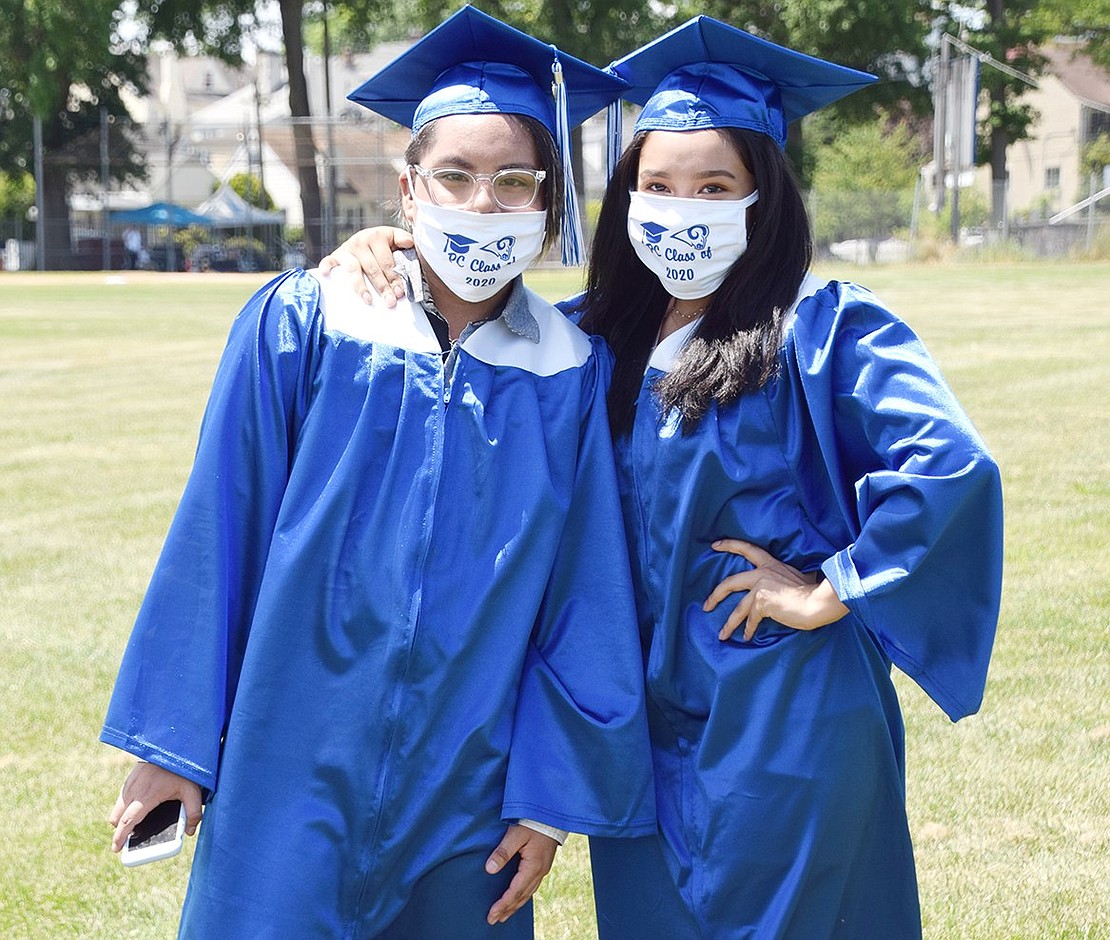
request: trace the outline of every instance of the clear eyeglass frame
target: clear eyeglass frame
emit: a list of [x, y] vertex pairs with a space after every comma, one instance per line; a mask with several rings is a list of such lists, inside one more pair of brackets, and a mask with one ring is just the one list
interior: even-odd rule
[[546, 171], [519, 167], [507, 168], [492, 174], [475, 174], [461, 168], [448, 166], [429, 168], [416, 164], [409, 164], [408, 169], [417, 173], [424, 181], [432, 201], [439, 206], [459, 208], [469, 205], [477, 195], [479, 182], [488, 182], [494, 202], [503, 210], [515, 210], [526, 209], [534, 203], [540, 192], [540, 188], [547, 175]]

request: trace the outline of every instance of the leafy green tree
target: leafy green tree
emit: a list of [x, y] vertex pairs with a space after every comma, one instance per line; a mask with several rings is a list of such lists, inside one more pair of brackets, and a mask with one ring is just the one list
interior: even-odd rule
[[[631, 0], [478, 0], [473, 6], [523, 31], [554, 44], [571, 55], [601, 67], [657, 36], [677, 22], [659, 6]], [[415, 0], [411, 7], [413, 26], [426, 30], [437, 25], [458, 8], [458, 0]]]
[[116, 31], [119, 19], [118, 0], [84, 0], [79, 4], [64, 0], [17, 0], [0, 19], [0, 173], [17, 174], [33, 171], [32, 128], [34, 116], [43, 120], [43, 164], [42, 195], [47, 247], [47, 267], [69, 267], [70, 257], [68, 196], [75, 183], [100, 177], [100, 108], [105, 107], [112, 120], [111, 178], [118, 183], [142, 175], [141, 159], [132, 146], [127, 131], [127, 112], [120, 98], [121, 86], [145, 89], [145, 60], [137, 51], [120, 43]]
[[1040, 0], [1032, 14], [1037, 25], [1049, 34], [1062, 35], [1086, 40], [1086, 53], [1105, 70], [1110, 71], [1110, 0]]
[[[1011, 144], [1028, 138], [1037, 116], [1035, 110], [1021, 98], [1030, 87], [1028, 83], [1004, 70], [985, 62], [980, 72], [980, 86], [987, 94], [989, 105], [987, 116], [980, 126], [978, 163], [990, 165], [992, 182], [992, 226], [1000, 226], [1004, 217], [1007, 173], [1007, 149]], [[1047, 35], [1034, 14], [1039, 0], [977, 0], [959, 5], [967, 42], [978, 51], [989, 54], [995, 61], [1026, 75], [1036, 76], [1045, 64], [1035, 48]], [[958, 5], [949, 2], [948, 7], [954, 11]], [[969, 11], [979, 15], [968, 18]]]
[[823, 245], [850, 238], [867, 238], [870, 256], [874, 259], [880, 242], [899, 228], [908, 225], [919, 165], [924, 156], [919, 143], [905, 123], [889, 124], [886, 120], [848, 126], [818, 153], [812, 196], [815, 241]]
[[0, 219], [20, 219], [25, 217], [29, 208], [34, 204], [35, 189], [33, 176], [25, 171], [19, 170], [14, 172], [8, 172], [0, 171]]
[[[880, 80], [825, 110], [832, 120], [824, 120], [816, 144], [827, 143], [842, 123], [874, 120], [877, 109], [913, 114], [928, 111], [929, 99], [923, 68], [929, 54], [927, 41], [933, 18], [933, 0], [702, 0], [680, 0], [677, 22], [702, 12], [783, 46], [840, 64], [876, 74]], [[787, 148], [805, 185], [812, 183], [815, 149], [805, 144], [802, 123], [808, 128], [812, 122], [796, 122], [790, 127]]]
[[[165, 38], [181, 49], [197, 48], [233, 62], [240, 56], [245, 41], [259, 28], [255, 13], [255, 0], [139, 0], [137, 15], [146, 27], [148, 38]], [[316, 146], [311, 128], [308, 90], [304, 67], [305, 0], [277, 0], [285, 58], [297, 173], [305, 222], [306, 254], [315, 260], [323, 255], [322, 202], [316, 163]], [[330, 5], [347, 16], [372, 21], [394, 8], [387, 0], [340, 0]]]
[[[664, 32], [676, 23], [673, 17], [662, 12], [662, 7], [637, 0], [478, 0], [473, 6], [529, 34], [554, 44], [567, 53], [599, 67], [603, 67]], [[423, 31], [436, 26], [459, 7], [457, 0], [415, 0], [411, 25]], [[573, 158], [575, 179], [580, 190], [583, 183], [580, 133], [576, 131], [573, 136]]]
[[304, 46], [315, 55], [322, 55], [324, 48], [324, 16], [327, 15], [330, 46], [333, 55], [348, 51], [359, 53], [368, 52], [381, 42], [405, 39], [417, 24], [408, 5], [382, 4], [378, 9], [367, 11], [366, 4], [337, 3], [326, 6], [313, 4], [305, 9]]
[[260, 179], [256, 174], [242, 172], [233, 175], [228, 181], [228, 186], [250, 205], [268, 211], [274, 209], [274, 203], [270, 195], [264, 188]]
[[1080, 163], [1082, 177], [1080, 181], [1080, 199], [1093, 194], [1091, 187], [1093, 176], [1095, 193], [1105, 185], [1104, 181], [1110, 162], [1110, 134], [1103, 133], [1086, 144], [1081, 154]]
[[1103, 133], [1086, 145], [1081, 156], [1081, 165], [1084, 172], [1088, 174], [1101, 174], [1106, 167], [1110, 166], [1110, 134]]

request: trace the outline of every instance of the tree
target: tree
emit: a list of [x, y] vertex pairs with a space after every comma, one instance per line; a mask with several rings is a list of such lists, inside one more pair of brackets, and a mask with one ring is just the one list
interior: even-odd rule
[[269, 193], [263, 188], [262, 183], [258, 176], [252, 173], [239, 172], [230, 178], [227, 185], [250, 205], [268, 211], [274, 209], [274, 203]]
[[1104, 69], [1110, 72], [1110, 0], [1040, 0], [1032, 14], [1034, 22], [1047, 34], [1062, 35], [1086, 40], [1085, 52]]
[[[1007, 180], [1007, 150], [1011, 144], [1027, 138], [1038, 114], [1021, 98], [1030, 85], [1009, 72], [985, 63], [980, 72], [980, 84], [988, 96], [989, 106], [987, 117], [981, 124], [980, 135], [981, 144], [977, 162], [989, 164], [992, 178], [991, 225], [997, 229], [1004, 223]], [[1043, 67], [1043, 59], [1035, 49], [1046, 34], [1033, 15], [1038, 0], [980, 0], [975, 4], [959, 4], [967, 42], [978, 51], [989, 54], [994, 60], [1025, 75], [1035, 75]]]
[[110, 166], [112, 179], [119, 183], [142, 175], [143, 168], [126, 132], [127, 112], [119, 96], [123, 85], [145, 88], [145, 60], [133, 50], [121, 45], [116, 34], [118, 0], [86, 0], [80, 4], [62, 0], [37, 0], [18, 4], [0, 17], [0, 59], [4, 70], [0, 86], [0, 172], [17, 175], [33, 170], [32, 127], [34, 117], [41, 118], [43, 129], [43, 161], [42, 196], [47, 239], [47, 267], [68, 267], [71, 255], [68, 196], [76, 182], [97, 178], [100, 172], [99, 127], [102, 106], [112, 120], [113, 151]]
[[[157, 0], [143, 0], [138, 12], [151, 37], [165, 38], [181, 49], [199, 48], [230, 61], [238, 59], [245, 41], [258, 27], [255, 0], [175, 0], [171, 3]], [[305, 251], [309, 258], [318, 259], [323, 255], [322, 202], [316, 163], [316, 146], [312, 131], [307, 82], [304, 69], [304, 0], [278, 0], [288, 83], [296, 165], [304, 218]], [[380, 11], [391, 8], [387, 0], [341, 0], [335, 5], [354, 15], [373, 20]]]
[[396, 5], [382, 6], [373, 11], [366, 10], [363, 3], [344, 2], [333, 6], [311, 5], [305, 11], [304, 47], [316, 55], [322, 55], [324, 48], [324, 18], [327, 14], [331, 50], [333, 54], [348, 51], [358, 53], [368, 52], [379, 43], [404, 39], [417, 25], [412, 12], [406, 5], [398, 10]]
[[[555, 44], [560, 50], [601, 68], [654, 38], [674, 24], [656, 5], [626, 0], [481, 0], [473, 5], [530, 35]], [[422, 30], [431, 29], [458, 8], [456, 0], [422, 0], [417, 4], [413, 25]], [[580, 131], [575, 131], [573, 138], [573, 170], [578, 189], [582, 190], [583, 174]]]
[[1080, 164], [1084, 178], [1081, 182], [1080, 193], [1081, 198], [1094, 194], [1090, 188], [1091, 178], [1094, 177], [1095, 191], [1105, 184], [1107, 171], [1110, 166], [1110, 134], [1102, 133], [1085, 145], [1081, 154]]
[[919, 164], [923, 157], [919, 144], [905, 123], [891, 124], [880, 120], [846, 127], [827, 145], [822, 147], [817, 158], [813, 189], [815, 238], [820, 245], [850, 238], [867, 238], [871, 260], [875, 259], [880, 241], [888, 237], [898, 228], [908, 224]]
[[[880, 81], [830, 106], [829, 113], [835, 119], [822, 125], [834, 134], [840, 124], [874, 120], [876, 109], [909, 113], [927, 110], [928, 102], [923, 66], [929, 54], [926, 43], [933, 19], [933, 0], [682, 0], [676, 22], [703, 12], [760, 37], [801, 52], [878, 75]], [[787, 147], [805, 185], [809, 185], [814, 164], [813, 148], [804, 148], [801, 121], [790, 126]]]
[[19, 170], [14, 172], [0, 171], [0, 220], [23, 219], [34, 202], [35, 189], [33, 176], [25, 171]]
[[[483, 11], [580, 59], [601, 67], [657, 36], [669, 26], [672, 18], [656, 9], [656, 5], [628, 0], [481, 0], [473, 5]], [[421, 0], [414, 5], [411, 25], [426, 31], [437, 25], [458, 8], [457, 0]]]

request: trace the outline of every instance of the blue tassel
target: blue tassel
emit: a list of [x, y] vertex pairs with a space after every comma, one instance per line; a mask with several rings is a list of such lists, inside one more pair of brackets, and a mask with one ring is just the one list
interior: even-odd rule
[[557, 142], [564, 169], [564, 218], [561, 235], [562, 265], [567, 266], [582, 265], [582, 247], [584, 240], [573, 172], [572, 150], [568, 116], [567, 94], [557, 50], [552, 46], [555, 56], [552, 67], [553, 79], [553, 92], [555, 99]]
[[607, 142], [606, 165], [606, 184], [612, 178], [621, 155], [623, 146], [622, 138], [623, 134], [623, 116], [621, 99], [608, 104], [606, 115], [606, 132]]

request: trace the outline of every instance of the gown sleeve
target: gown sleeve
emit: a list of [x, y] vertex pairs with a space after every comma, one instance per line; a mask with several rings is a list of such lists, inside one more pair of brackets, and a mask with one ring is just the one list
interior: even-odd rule
[[526, 656], [514, 724], [503, 808], [503, 819], [528, 818], [565, 830], [593, 835], [638, 836], [654, 833], [656, 825], [652, 771], [643, 686], [643, 663], [637, 627], [626, 538], [621, 513], [605, 400], [612, 356], [601, 340], [593, 338], [594, 351], [586, 368], [578, 464], [564, 528], [538, 620]]
[[100, 737], [103, 741], [214, 790], [223, 734], [235, 693], [244, 650], [277, 516], [286, 485], [299, 419], [306, 407], [311, 379], [309, 372], [319, 322], [316, 283], [308, 274], [294, 272], [280, 276], [257, 292], [235, 319], [215, 378], [201, 426], [194, 464], [128, 642]]
[[953, 721], [979, 710], [999, 612], [1002, 575], [1003, 511], [999, 469], [919, 339], [872, 295], [855, 286], [834, 284], [800, 307], [793, 327], [795, 360], [820, 451], [853, 541], [821, 566], [844, 603], [872, 633], [895, 664], [914, 679]]

